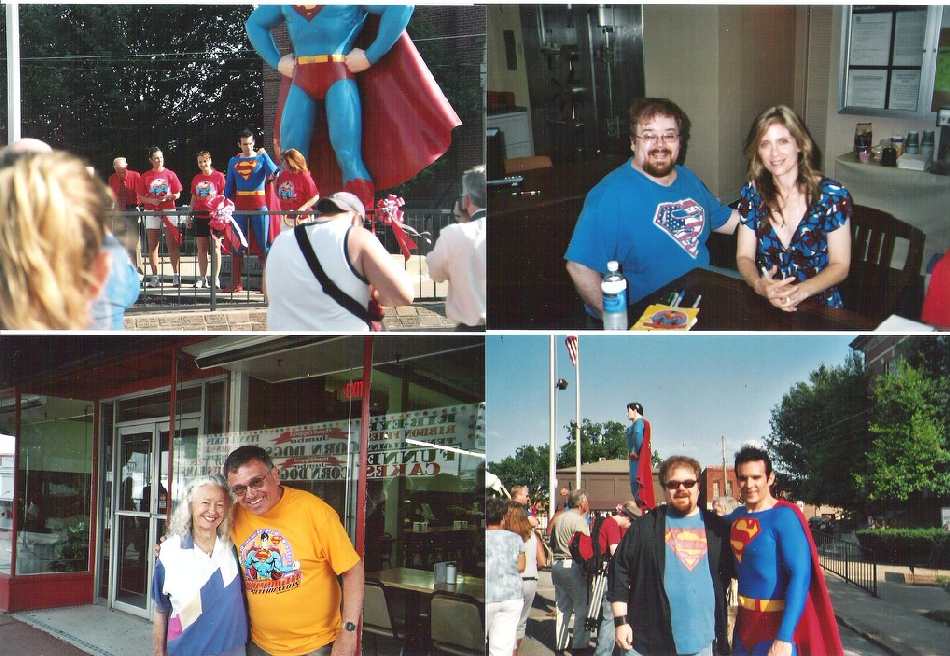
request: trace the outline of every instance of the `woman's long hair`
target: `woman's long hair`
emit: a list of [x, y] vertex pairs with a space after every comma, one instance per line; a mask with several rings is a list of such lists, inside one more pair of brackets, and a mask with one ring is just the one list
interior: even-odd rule
[[507, 511], [502, 522], [502, 527], [517, 534], [526, 542], [530, 539], [532, 528], [524, 505], [509, 500]]
[[282, 152], [282, 158], [288, 165], [291, 170], [297, 172], [301, 171], [305, 172], [309, 171], [306, 159], [298, 150], [292, 148]]
[[[770, 126], [775, 124], [784, 126], [795, 140], [799, 148], [797, 185], [806, 196], [806, 202], [809, 206], [819, 197], [819, 182], [822, 176], [820, 151], [800, 117], [790, 108], [784, 105], [777, 105], [762, 111], [752, 124], [745, 143], [744, 150], [748, 163], [747, 180], [754, 183], [757, 190], [764, 202], [770, 221], [774, 221], [782, 215], [778, 203], [778, 193], [772, 176], [759, 157], [758, 145]], [[759, 222], [760, 229], [768, 230], [768, 222]]]
[[92, 291], [98, 282], [94, 264], [106, 232], [105, 215], [112, 202], [107, 187], [87, 171], [85, 162], [75, 156], [61, 152], [8, 155], [0, 165], [0, 328], [28, 330], [44, 329], [61, 330], [84, 329], [89, 321], [88, 311]]
[[224, 493], [227, 506], [224, 517], [216, 532], [218, 537], [228, 540], [234, 499], [233, 500], [228, 486], [223, 477], [217, 474], [213, 474], [195, 478], [186, 485], [182, 499], [175, 508], [167, 529], [167, 536], [193, 536], [193, 519], [191, 505], [197, 490], [204, 486], [210, 485], [220, 488]]

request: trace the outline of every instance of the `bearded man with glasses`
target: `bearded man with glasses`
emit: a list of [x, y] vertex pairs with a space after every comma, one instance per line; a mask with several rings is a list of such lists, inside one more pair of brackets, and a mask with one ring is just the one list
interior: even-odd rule
[[[256, 446], [243, 446], [229, 453], [223, 468], [231, 493], [237, 502], [232, 523], [231, 538], [238, 550], [251, 626], [251, 639], [247, 651], [248, 656], [353, 656], [357, 639], [356, 630], [363, 604], [364, 564], [354, 549], [337, 513], [330, 505], [311, 493], [281, 485], [279, 472], [265, 450]], [[342, 591], [336, 577], [342, 577]]]
[[700, 465], [695, 459], [676, 454], [660, 464], [659, 477], [665, 489], [666, 503], [634, 522], [616, 552], [610, 568], [608, 597], [612, 603], [616, 646], [631, 656], [686, 655], [710, 656], [729, 652], [724, 584], [732, 577], [733, 568], [726, 521], [698, 506]]
[[645, 98], [635, 101], [629, 111], [632, 158], [603, 178], [588, 194], [564, 258], [576, 289], [586, 306], [591, 328], [597, 328], [602, 314], [601, 279], [607, 272], [607, 263], [613, 260], [620, 264], [628, 284], [628, 303], [633, 304], [692, 269], [710, 264], [710, 256], [706, 244], [712, 231], [733, 235], [739, 222], [738, 212], [729, 208], [710, 192], [696, 174], [679, 162], [688, 142], [690, 121], [684, 111], [669, 99]]

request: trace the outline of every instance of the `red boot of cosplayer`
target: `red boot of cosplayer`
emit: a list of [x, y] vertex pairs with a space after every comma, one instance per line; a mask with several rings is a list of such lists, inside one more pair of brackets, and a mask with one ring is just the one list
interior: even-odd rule
[[375, 188], [372, 181], [364, 179], [354, 179], [345, 183], [342, 191], [351, 193], [357, 196], [363, 204], [364, 208], [368, 211], [372, 211], [374, 207], [374, 198]]
[[232, 256], [231, 284], [221, 290], [224, 293], [239, 293], [244, 291], [242, 280], [243, 256]]

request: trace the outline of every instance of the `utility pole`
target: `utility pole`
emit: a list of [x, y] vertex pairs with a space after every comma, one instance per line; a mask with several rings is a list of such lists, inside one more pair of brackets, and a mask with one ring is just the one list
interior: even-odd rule
[[17, 2], [10, 2], [6, 7], [5, 15], [7, 64], [7, 93], [8, 101], [7, 114], [8, 144], [12, 144], [19, 140], [21, 135], [20, 84], [20, 62], [19, 47], [20, 43], [19, 32], [18, 7]]
[[725, 442], [725, 437], [723, 434], [721, 437], [722, 465], [723, 477], [723, 497], [728, 493], [728, 477], [726, 467]]

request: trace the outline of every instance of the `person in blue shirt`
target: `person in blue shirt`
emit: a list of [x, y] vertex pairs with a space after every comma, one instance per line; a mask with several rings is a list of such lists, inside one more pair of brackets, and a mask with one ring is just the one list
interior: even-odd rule
[[590, 317], [596, 322], [601, 317], [602, 305], [600, 285], [609, 261], [619, 261], [628, 284], [628, 303], [634, 304], [654, 291], [691, 270], [709, 264], [710, 258], [706, 243], [712, 231], [733, 234], [739, 222], [739, 214], [720, 202], [691, 170], [677, 163], [688, 141], [689, 119], [677, 105], [668, 99], [645, 98], [636, 101], [630, 109], [631, 159], [604, 177], [588, 194], [565, 256], [567, 269]]
[[635, 520], [617, 549], [610, 566], [608, 595], [614, 619], [616, 645], [629, 656], [672, 656], [691, 655], [710, 656], [729, 652], [724, 583], [732, 574], [732, 559], [729, 551], [728, 526], [725, 521], [699, 506], [700, 462], [687, 456], [675, 455], [661, 463], [659, 473], [667, 503]]

